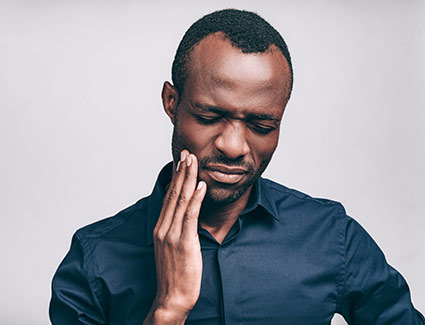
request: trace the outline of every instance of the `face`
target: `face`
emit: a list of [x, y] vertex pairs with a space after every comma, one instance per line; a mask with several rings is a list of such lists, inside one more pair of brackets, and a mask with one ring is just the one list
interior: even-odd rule
[[199, 163], [199, 179], [205, 181], [208, 187], [206, 200], [215, 204], [227, 204], [235, 202], [245, 194], [266, 168], [278, 144], [280, 123], [289, 94], [290, 76], [289, 67], [279, 48], [272, 46], [264, 53], [244, 54], [220, 34], [211, 34], [198, 43], [190, 55], [187, 78], [182, 96], [178, 105], [179, 98], [175, 88], [169, 84], [165, 83], [162, 96], [164, 107], [174, 125], [172, 144], [174, 162], [179, 160], [181, 150], [186, 149], [197, 156]]

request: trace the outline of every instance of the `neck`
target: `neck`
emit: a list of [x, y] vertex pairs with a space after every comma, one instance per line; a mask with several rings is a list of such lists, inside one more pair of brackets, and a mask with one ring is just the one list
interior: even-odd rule
[[252, 187], [252, 185], [238, 200], [229, 204], [223, 205], [214, 204], [210, 203], [204, 203], [201, 210], [199, 218], [199, 222], [201, 226], [205, 229], [215, 238], [217, 242], [221, 243], [224, 239], [231, 228], [239, 216], [245, 208], [248, 202]]

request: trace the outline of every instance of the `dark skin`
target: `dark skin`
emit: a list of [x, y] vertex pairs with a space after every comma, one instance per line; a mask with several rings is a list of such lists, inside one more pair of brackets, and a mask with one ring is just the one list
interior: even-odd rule
[[173, 144], [173, 155], [175, 163], [175, 170], [165, 198], [158, 222], [154, 230], [154, 240], [157, 275], [157, 295], [144, 324], [183, 324], [199, 297], [202, 273], [202, 257], [197, 228], [200, 223], [220, 244], [247, 204], [253, 184], [267, 166], [278, 144], [280, 122], [289, 96], [290, 74], [289, 66], [279, 49], [272, 44], [265, 53], [244, 54], [219, 33], [208, 36], [199, 42], [190, 55], [187, 80], [182, 98], [170, 83], [165, 81], [162, 96], [164, 109], [174, 125]]

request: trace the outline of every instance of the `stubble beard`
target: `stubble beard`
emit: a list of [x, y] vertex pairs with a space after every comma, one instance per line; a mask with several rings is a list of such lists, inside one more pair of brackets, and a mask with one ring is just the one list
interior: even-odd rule
[[[233, 190], [230, 190], [231, 185], [222, 184], [221, 187], [208, 188], [203, 203], [203, 207], [207, 206], [211, 208], [215, 206], [223, 206], [231, 204], [237, 201], [258, 179], [262, 174], [268, 165], [273, 155], [269, 155], [271, 156], [261, 161], [260, 165], [256, 171], [251, 163], [245, 163], [241, 160], [232, 160], [224, 156], [216, 156], [201, 158], [198, 162], [199, 169], [198, 170], [198, 181], [201, 180], [199, 176], [199, 171], [204, 169], [211, 162], [224, 164], [228, 166], [237, 166], [247, 169], [247, 180], [238, 187]], [[180, 159], [180, 153], [183, 149], [187, 149], [178, 132], [178, 124], [176, 119], [173, 130], [172, 141], [172, 152], [174, 163], [177, 164]]]

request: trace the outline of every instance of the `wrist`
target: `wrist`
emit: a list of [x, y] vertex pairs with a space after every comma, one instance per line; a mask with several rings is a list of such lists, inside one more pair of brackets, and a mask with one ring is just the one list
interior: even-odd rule
[[158, 325], [179, 324], [184, 324], [188, 315], [190, 312], [190, 310], [188, 311], [179, 310], [178, 308], [172, 308], [158, 305], [154, 303], [146, 319], [145, 320], [144, 324]]

